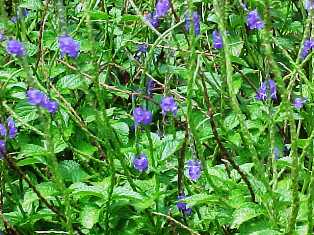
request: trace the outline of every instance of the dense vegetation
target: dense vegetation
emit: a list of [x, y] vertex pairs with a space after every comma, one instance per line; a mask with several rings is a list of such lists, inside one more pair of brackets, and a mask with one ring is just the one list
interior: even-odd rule
[[313, 107], [314, 89], [314, 0], [308, 0], [118, 0], [0, 0], [0, 181], [0, 229], [5, 234], [244, 234], [259, 235], [292, 234], [314, 234], [313, 215], [314, 181], [314, 111]]

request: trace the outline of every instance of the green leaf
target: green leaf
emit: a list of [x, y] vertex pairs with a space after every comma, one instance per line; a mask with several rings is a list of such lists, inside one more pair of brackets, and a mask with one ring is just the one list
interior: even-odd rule
[[129, 131], [129, 127], [126, 123], [122, 122], [115, 122], [117, 123], [113, 123], [112, 126], [118, 135], [118, 136], [123, 144], [128, 144], [129, 138], [128, 140]]
[[36, 10], [40, 9], [42, 6], [42, 1], [40, 0], [28, 0], [24, 3], [22, 3], [18, 6], [21, 8], [25, 8], [29, 9]]
[[258, 216], [262, 214], [262, 212], [259, 206], [253, 203], [252, 203], [241, 204], [240, 208], [236, 209], [234, 213], [233, 214], [232, 228], [239, 228], [241, 224], [242, 224], [247, 221]]
[[63, 89], [68, 89], [72, 90], [80, 88], [85, 84], [85, 81], [80, 76], [73, 74], [69, 74], [71, 75], [67, 75], [61, 78], [57, 83], [58, 88]]
[[102, 186], [89, 186], [84, 183], [78, 182], [80, 183], [75, 183], [70, 186], [70, 189], [72, 189], [72, 195], [74, 195], [80, 198], [86, 196], [94, 196], [99, 198], [103, 198], [106, 197], [107, 193], [106, 192], [106, 187]]
[[98, 208], [92, 206], [88, 206], [88, 205], [84, 207], [80, 214], [80, 222], [85, 228], [90, 229], [99, 221], [99, 217], [100, 211]]
[[85, 180], [88, 176], [88, 175], [81, 167], [78, 163], [72, 160], [64, 160], [66, 161], [62, 161], [59, 166], [61, 174], [64, 180], [74, 182], [79, 182]]

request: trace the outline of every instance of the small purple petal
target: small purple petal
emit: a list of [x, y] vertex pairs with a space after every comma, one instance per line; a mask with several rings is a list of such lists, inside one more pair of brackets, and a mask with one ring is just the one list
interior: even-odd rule
[[256, 95], [256, 99], [259, 100], [266, 100], [267, 98], [267, 93], [266, 95], [267, 87], [266, 82], [263, 82], [261, 85], [261, 86], [257, 92]]
[[271, 98], [274, 100], [278, 99], [277, 98], [277, 91], [276, 84], [274, 80], [269, 80], [270, 94]]
[[24, 56], [26, 52], [25, 53], [25, 49], [22, 43], [16, 40], [9, 40], [7, 44], [7, 45], [6, 49], [9, 54], [14, 55], [18, 57], [20, 57]]
[[0, 157], [3, 158], [3, 156], [6, 152], [6, 146], [5, 141], [1, 140], [0, 141]]
[[184, 214], [186, 215], [190, 215], [192, 213], [192, 209], [188, 207], [187, 203], [180, 201], [181, 200], [186, 198], [185, 195], [179, 195], [178, 197], [178, 201], [176, 205], [179, 211], [180, 211]]
[[0, 134], [3, 138], [4, 137], [7, 135], [7, 131], [5, 126], [4, 125], [0, 123]]
[[171, 96], [167, 97], [164, 97], [161, 102], [160, 106], [162, 110], [162, 114], [165, 115], [170, 112], [172, 112], [174, 116], [175, 114], [176, 116], [176, 114], [178, 110], [177, 104], [176, 103], [173, 97]]
[[9, 117], [7, 120], [7, 124], [9, 131], [9, 138], [11, 139], [15, 138], [17, 133], [17, 129], [14, 121], [12, 117]]
[[61, 51], [61, 56], [67, 55], [73, 58], [76, 58], [79, 54], [80, 48], [80, 44], [71, 37], [67, 35], [62, 35], [64, 36], [59, 36], [58, 40], [59, 44], [59, 47]]
[[133, 160], [133, 165], [135, 169], [141, 172], [146, 171], [148, 168], [148, 160], [146, 155], [145, 154], [141, 154], [139, 155], [134, 157]]
[[169, 0], [159, 0], [156, 5], [156, 15], [158, 18], [163, 17], [165, 16], [170, 8], [170, 4]]
[[28, 102], [32, 105], [37, 105], [41, 104], [44, 99], [47, 98], [45, 94], [42, 92], [36, 89], [32, 88], [30, 88], [27, 92]]
[[306, 103], [306, 99], [304, 98], [297, 97], [299, 98], [295, 98], [294, 103], [294, 107], [297, 109], [301, 109], [304, 105]]
[[188, 163], [188, 172], [189, 178], [193, 181], [197, 181], [201, 175], [201, 162], [198, 160], [189, 160]]
[[252, 30], [253, 29], [259, 29], [257, 30], [264, 28], [264, 23], [261, 19], [257, 11], [258, 10], [252, 10], [254, 11], [250, 11], [247, 16], [247, 23], [248, 27]]
[[213, 31], [212, 35], [213, 39], [213, 47], [216, 49], [221, 49], [223, 46], [223, 41], [221, 35], [218, 31], [214, 30], [216, 31]]

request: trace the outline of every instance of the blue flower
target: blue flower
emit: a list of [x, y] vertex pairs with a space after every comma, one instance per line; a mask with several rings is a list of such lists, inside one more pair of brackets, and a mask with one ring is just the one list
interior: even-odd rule
[[304, 43], [301, 55], [301, 59], [305, 59], [306, 57], [312, 49], [314, 46], [314, 40], [312, 39], [307, 39], [309, 40], [305, 40]]
[[7, 120], [7, 124], [9, 132], [9, 138], [11, 139], [15, 138], [17, 133], [17, 129], [14, 121], [12, 117], [9, 117]]
[[146, 155], [142, 153], [142, 154], [139, 155], [134, 157], [133, 160], [133, 165], [135, 169], [141, 172], [146, 171], [148, 168], [148, 160]]
[[267, 98], [267, 93], [266, 95], [267, 90], [267, 87], [266, 82], [263, 82], [260, 87], [258, 91], [257, 90], [256, 99], [259, 100], [266, 100]]
[[264, 28], [264, 23], [261, 19], [256, 9], [254, 10], [249, 12], [247, 16], [247, 23], [248, 27], [252, 30], [252, 29], [256, 29], [260, 30], [260, 29]]
[[7, 133], [6, 127], [2, 124], [0, 122], [0, 134], [2, 137], [6, 137]]
[[305, 0], [305, 5], [304, 5], [306, 10], [309, 10], [307, 11], [314, 9], [314, 0]]
[[198, 160], [189, 160], [188, 163], [188, 174], [189, 178], [193, 181], [197, 181], [201, 175], [201, 162]]
[[6, 153], [6, 145], [4, 140], [0, 140], [0, 156], [1, 160]]
[[277, 91], [276, 84], [274, 80], [269, 80], [270, 94], [271, 98], [274, 100], [278, 99], [277, 98]]
[[61, 52], [61, 56], [64, 57], [64, 55], [67, 55], [73, 58], [75, 58], [78, 56], [80, 49], [80, 44], [71, 37], [67, 35], [63, 35], [58, 38], [59, 46]]
[[48, 112], [53, 113], [57, 112], [58, 108], [58, 103], [54, 101], [49, 99], [47, 95], [37, 89], [31, 88], [27, 91], [28, 102], [32, 105], [38, 105], [47, 110]]
[[186, 215], [190, 215], [192, 213], [192, 209], [189, 207], [188, 207], [187, 203], [181, 201], [181, 200], [186, 198], [184, 194], [178, 196], [178, 201], [176, 205], [179, 211], [180, 211], [184, 214]]
[[163, 17], [165, 16], [170, 8], [170, 4], [169, 0], [159, 0], [156, 5], [156, 15], [158, 18]]
[[[256, 94], [256, 99], [259, 100], [263, 100], [263, 101], [267, 99], [268, 95], [267, 94], [267, 83], [265, 82], [263, 82], [260, 87]], [[269, 80], [268, 82], [269, 86], [270, 96], [271, 99], [276, 100], [277, 98], [277, 89], [276, 84], [274, 80]]]
[[191, 17], [192, 18], [194, 29], [194, 33], [196, 36], [200, 35], [200, 18], [197, 12], [192, 12], [192, 17], [189, 15], [191, 14], [186, 14], [185, 19], [185, 28], [188, 33], [190, 31]]
[[23, 44], [20, 42], [16, 40], [9, 40], [7, 44], [7, 45], [6, 49], [9, 54], [14, 55], [18, 57], [20, 57], [24, 56], [26, 52]]
[[165, 115], [170, 112], [174, 115], [176, 115], [176, 114], [178, 110], [178, 108], [176, 103], [173, 97], [171, 96], [167, 97], [164, 97], [161, 102], [160, 105], [160, 106], [162, 110], [162, 114]]
[[155, 28], [157, 28], [158, 27], [160, 23], [159, 18], [156, 14], [155, 12], [153, 13], [149, 13], [144, 16], [144, 19], [148, 22]]
[[138, 107], [134, 109], [133, 114], [134, 119], [136, 124], [138, 124], [149, 125], [152, 121], [152, 113], [150, 111], [146, 110], [141, 107]]
[[306, 102], [306, 98], [302, 98], [298, 97], [299, 98], [295, 98], [294, 103], [294, 107], [297, 109], [301, 109], [304, 105]]
[[215, 49], [219, 49], [223, 48], [223, 42], [221, 34], [217, 31], [215, 31], [217, 30], [213, 31], [212, 35], [213, 41], [213, 46]]

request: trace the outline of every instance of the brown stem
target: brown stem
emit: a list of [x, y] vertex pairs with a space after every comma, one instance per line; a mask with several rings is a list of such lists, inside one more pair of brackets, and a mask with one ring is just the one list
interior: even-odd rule
[[52, 205], [46, 200], [32, 183], [30, 180], [24, 173], [9, 156], [5, 154], [4, 157], [10, 168], [14, 169], [22, 179], [26, 181], [29, 186], [41, 201], [52, 211], [57, 215], [64, 221], [66, 221], [66, 217], [56, 208]]
[[231, 165], [240, 175], [242, 179], [245, 183], [247, 186], [251, 196], [253, 202], [256, 203], [255, 195], [251, 184], [247, 176], [240, 168], [229, 154], [228, 152], [222, 143], [222, 142], [218, 133], [216, 124], [214, 120], [214, 113], [213, 111], [211, 102], [210, 102], [204, 77], [205, 76], [201, 76], [202, 85], [204, 90], [204, 99], [206, 104], [208, 108], [208, 114], [210, 118], [210, 122], [213, 134], [216, 142], [219, 147], [222, 156], [225, 161], [222, 162], [226, 163], [227, 160]]

